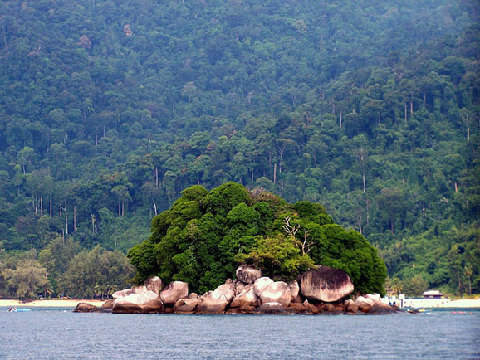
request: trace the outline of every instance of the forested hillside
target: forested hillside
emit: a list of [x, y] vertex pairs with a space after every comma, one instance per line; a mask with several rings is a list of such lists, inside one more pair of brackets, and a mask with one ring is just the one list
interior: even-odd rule
[[[356, 229], [381, 251], [394, 286], [416, 293], [429, 286], [459, 293], [480, 292], [480, 154], [480, 6], [476, 0], [336, 1], [179, 0], [175, 1], [137, 0], [46, 0], [24, 1], [5, 0], [0, 3], [0, 250], [0, 293], [11, 293], [12, 271], [19, 271], [21, 262], [30, 261], [39, 272], [48, 270], [51, 292], [63, 292], [55, 283], [69, 267], [70, 260], [81, 251], [126, 250], [148, 238], [151, 217], [170, 207], [184, 188], [198, 183], [210, 189], [230, 180], [250, 188], [261, 187], [293, 202], [305, 200], [323, 203], [336, 222]], [[53, 261], [49, 249], [70, 244], [64, 259]]]

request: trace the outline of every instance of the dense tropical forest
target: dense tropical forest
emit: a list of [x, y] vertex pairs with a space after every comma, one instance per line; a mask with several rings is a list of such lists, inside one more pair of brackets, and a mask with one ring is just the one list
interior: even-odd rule
[[186, 187], [199, 184], [209, 190], [231, 180], [251, 189], [260, 187], [294, 203], [302, 200], [322, 203], [335, 222], [362, 233], [383, 257], [390, 277], [387, 285], [414, 295], [430, 287], [454, 294], [480, 293], [480, 21], [480, 6], [476, 0], [358, 1], [149, 0], [45, 0], [25, 1], [3, 0], [0, 7], [0, 295], [26, 297], [41, 293], [55, 295], [103, 295], [122, 285], [134, 275], [124, 253], [150, 236], [150, 220], [171, 206]]

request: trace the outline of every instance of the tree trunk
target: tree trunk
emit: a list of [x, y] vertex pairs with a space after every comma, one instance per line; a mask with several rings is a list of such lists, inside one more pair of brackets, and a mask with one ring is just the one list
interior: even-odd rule
[[366, 202], [366, 222], [368, 226], [369, 224], [369, 200], [367, 197]]
[[406, 124], [407, 122], [407, 105], [405, 102], [404, 107], [404, 120]]
[[74, 220], [73, 225], [73, 231], [75, 232], [77, 229], [77, 213], [76, 206], [74, 206], [74, 212], [73, 217], [74, 215], [73, 222]]
[[155, 185], [157, 189], [159, 186], [159, 180], [158, 169], [159, 168], [155, 167]]
[[339, 121], [340, 128], [342, 128], [342, 112], [340, 112], [340, 116]]
[[277, 174], [277, 163], [275, 163], [274, 166], [273, 181], [274, 184], [276, 184]]

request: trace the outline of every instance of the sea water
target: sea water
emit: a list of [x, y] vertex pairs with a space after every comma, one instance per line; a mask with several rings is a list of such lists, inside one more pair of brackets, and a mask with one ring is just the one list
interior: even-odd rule
[[414, 315], [408, 314], [382, 315], [147, 315], [119, 315], [96, 313], [73, 313], [69, 310], [36, 309], [22, 313], [10, 313], [0, 307], [0, 359], [231, 359], [413, 359], [417, 358], [436, 359], [480, 359], [480, 311], [466, 311], [462, 312], [442, 311]]

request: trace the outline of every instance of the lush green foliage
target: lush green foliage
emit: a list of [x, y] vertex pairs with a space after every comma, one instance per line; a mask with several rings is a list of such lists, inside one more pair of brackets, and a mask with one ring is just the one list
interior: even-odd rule
[[39, 254], [34, 250], [18, 253], [0, 253], [0, 297], [17, 297], [21, 299], [28, 298], [66, 296], [80, 298], [91, 297], [105, 297], [117, 290], [127, 287], [131, 281], [134, 275], [133, 269], [125, 255], [117, 251], [106, 251], [98, 245], [90, 251], [86, 250], [81, 251], [80, 245], [70, 239], [55, 238]]
[[[431, 287], [442, 286], [454, 291], [469, 292], [449, 270], [457, 260], [447, 255], [455, 246], [448, 235], [454, 228], [477, 232], [480, 215], [479, 156], [480, 109], [479, 0], [423, 0], [387, 1], [349, 0], [287, 1], [273, 0], [185, 1], [43, 0], [29, 1], [3, 0], [0, 4], [0, 247], [8, 251], [42, 250], [63, 232], [87, 250], [99, 244], [106, 249], [125, 251], [147, 237], [150, 218], [171, 206], [183, 188], [199, 183], [210, 189], [228, 181], [237, 181], [250, 188], [261, 186], [292, 202], [303, 200], [322, 202], [338, 223], [358, 230], [383, 251], [390, 274], [408, 281], [413, 273], [425, 279]], [[411, 249], [420, 247], [437, 270], [412, 265], [422, 261]], [[480, 292], [477, 282], [479, 257], [472, 257], [472, 291]], [[404, 249], [402, 257], [395, 256], [397, 247]], [[437, 279], [435, 272], [449, 274]]]
[[203, 292], [214, 288], [229, 278], [233, 278], [239, 263], [253, 264], [262, 269], [265, 275], [286, 280], [295, 278], [298, 274], [311, 268], [316, 264], [328, 265], [345, 270], [351, 277], [358, 292], [382, 292], [387, 269], [375, 250], [361, 234], [352, 230], [348, 231], [333, 223], [332, 219], [321, 205], [304, 201], [292, 205], [272, 194], [257, 189], [250, 193], [240, 184], [229, 182], [209, 191], [198, 185], [185, 189], [180, 197], [169, 210], [164, 211], [152, 220], [152, 236], [130, 250], [128, 256], [137, 269], [137, 281], [141, 281], [152, 275], [158, 275], [166, 281], [181, 280], [189, 283], [193, 291]]
[[85, 250], [79, 253], [71, 260], [65, 273], [62, 277], [64, 292], [78, 298], [83, 297], [91, 298], [101, 296], [102, 298], [116, 291], [125, 288], [133, 276], [133, 269], [129, 263], [128, 259], [122, 254], [117, 252], [105, 251], [101, 247], [97, 246], [90, 251]]

